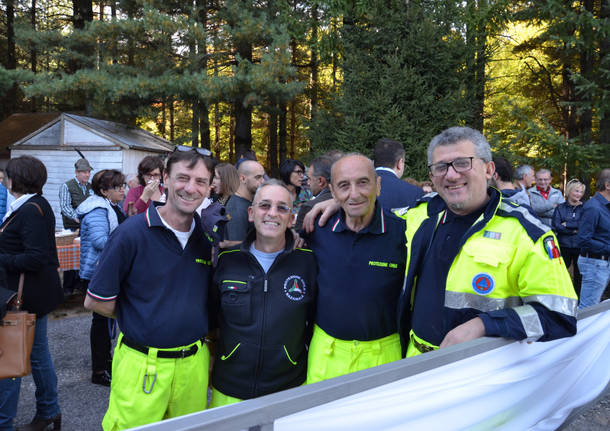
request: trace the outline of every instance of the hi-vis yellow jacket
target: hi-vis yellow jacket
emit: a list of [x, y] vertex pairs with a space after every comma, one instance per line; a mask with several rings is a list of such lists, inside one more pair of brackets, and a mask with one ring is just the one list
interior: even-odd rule
[[577, 297], [553, 232], [525, 209], [503, 198], [496, 189], [489, 188], [490, 199], [483, 213], [461, 239], [459, 250], [448, 272], [437, 277], [445, 286], [442, 316], [431, 316], [420, 312], [412, 313], [417, 307], [415, 289], [427, 289], [417, 285], [418, 274], [437, 227], [441, 223], [447, 207], [438, 194], [425, 197], [414, 207], [395, 211], [398, 216], [406, 220], [406, 234], [408, 250], [406, 272], [406, 282], [399, 302], [399, 330], [404, 347], [415, 342], [420, 352], [436, 347], [451, 328], [447, 328], [433, 341], [417, 337], [424, 325], [449, 321], [456, 326], [478, 316], [484, 321], [487, 336], [500, 336], [509, 338], [546, 341], [575, 334]]

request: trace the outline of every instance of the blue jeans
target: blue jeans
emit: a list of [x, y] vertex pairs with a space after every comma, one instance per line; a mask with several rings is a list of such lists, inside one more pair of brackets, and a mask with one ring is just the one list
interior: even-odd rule
[[[47, 419], [57, 416], [60, 412], [57, 390], [57, 377], [53, 365], [48, 345], [47, 328], [47, 315], [36, 320], [34, 341], [31, 356], [32, 376], [36, 386], [36, 418]], [[0, 431], [13, 431], [13, 421], [16, 415], [20, 389], [21, 378], [0, 380]]]
[[610, 262], [606, 260], [589, 258], [581, 256], [578, 259], [578, 266], [582, 276], [582, 280], [580, 298], [579, 309], [585, 308], [596, 304], [600, 302], [603, 293], [610, 279]]

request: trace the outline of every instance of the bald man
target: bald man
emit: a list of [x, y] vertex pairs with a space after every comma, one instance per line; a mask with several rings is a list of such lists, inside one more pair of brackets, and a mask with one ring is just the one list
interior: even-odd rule
[[305, 238], [317, 257], [319, 271], [317, 279], [318, 289], [316, 322], [308, 356], [308, 369], [307, 382], [311, 383], [401, 359], [401, 348], [397, 328], [397, 304], [404, 279], [406, 255], [405, 236], [405, 222], [382, 208], [377, 199], [380, 189], [380, 180], [375, 171], [372, 161], [361, 154], [352, 153], [341, 157], [332, 165], [330, 189], [334, 199], [340, 204], [341, 210], [323, 227], [317, 229]]
[[225, 240], [223, 247], [231, 246], [243, 241], [246, 237], [250, 224], [248, 220], [248, 211], [257, 188], [261, 185], [264, 180], [265, 171], [262, 165], [256, 161], [250, 160], [246, 160], [239, 164], [238, 172], [240, 183], [239, 187], [235, 194], [230, 197], [226, 205], [226, 209], [229, 219], [225, 229]]

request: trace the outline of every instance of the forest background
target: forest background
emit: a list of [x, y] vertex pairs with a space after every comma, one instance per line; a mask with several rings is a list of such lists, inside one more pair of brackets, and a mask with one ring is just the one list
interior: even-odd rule
[[577, 176], [589, 184], [600, 169], [610, 166], [610, 0], [545, 0], [523, 1], [487, 0], [302, 0], [105, 0], [2, 0], [0, 23], [0, 121], [15, 112], [69, 111], [143, 127], [175, 143], [210, 148], [218, 159], [233, 162], [248, 149], [253, 149], [271, 174], [277, 174], [279, 165], [286, 157], [307, 160], [330, 149], [371, 153], [376, 140], [384, 136], [402, 141], [407, 152], [405, 175], [421, 180], [427, 177], [425, 150], [431, 137], [448, 127], [463, 124], [483, 131], [495, 152], [517, 164], [524, 163], [553, 170], [556, 184]]

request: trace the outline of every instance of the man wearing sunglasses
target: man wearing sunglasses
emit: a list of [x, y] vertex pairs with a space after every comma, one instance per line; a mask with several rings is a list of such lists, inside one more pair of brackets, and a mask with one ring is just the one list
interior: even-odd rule
[[311, 337], [316, 293], [316, 263], [311, 250], [294, 249], [294, 238], [288, 227], [291, 221], [292, 198], [284, 183], [277, 180], [269, 180], [260, 186], [248, 211], [249, 220], [254, 225], [241, 245], [220, 252], [214, 279], [215, 292], [219, 298], [219, 334], [216, 359], [212, 377], [213, 393], [210, 407], [217, 407], [268, 394], [300, 385], [305, 382], [307, 367], [307, 352], [306, 345]]

